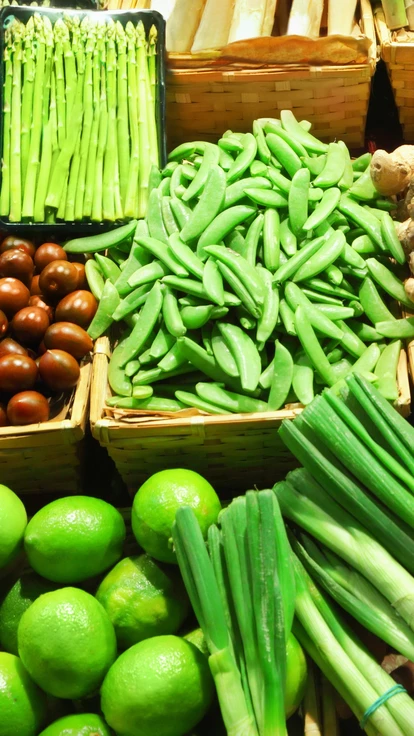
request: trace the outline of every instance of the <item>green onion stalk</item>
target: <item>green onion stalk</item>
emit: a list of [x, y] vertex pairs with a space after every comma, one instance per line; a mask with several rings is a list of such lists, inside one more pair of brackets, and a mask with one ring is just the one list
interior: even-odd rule
[[326, 677], [322, 676], [322, 701], [323, 723], [325, 733], [331, 736], [340, 736], [340, 731], [339, 720], [337, 714], [335, 702], [335, 690], [330, 682]]
[[3, 108], [3, 147], [2, 164], [1, 168], [2, 172], [2, 182], [0, 198], [0, 212], [1, 216], [8, 216], [10, 209], [10, 168], [11, 122], [12, 97], [13, 79], [13, 73], [12, 56], [13, 52], [12, 41], [12, 34], [10, 29], [6, 29], [5, 34], [4, 61], [5, 66], [4, 79]]

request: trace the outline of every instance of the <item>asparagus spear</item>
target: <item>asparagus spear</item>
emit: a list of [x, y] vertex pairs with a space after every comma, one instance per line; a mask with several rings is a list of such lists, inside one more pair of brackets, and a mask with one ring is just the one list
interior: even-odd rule
[[123, 207], [125, 206], [128, 182], [128, 176], [130, 160], [130, 140], [128, 118], [128, 95], [127, 72], [127, 44], [125, 32], [121, 23], [117, 21], [116, 25], [118, 68], [117, 86], [118, 98], [118, 113], [117, 122], [118, 144], [118, 157], [120, 181], [121, 202]]
[[11, 123], [10, 150], [10, 208], [9, 219], [13, 222], [19, 222], [21, 219], [21, 195], [22, 191], [21, 178], [21, 149], [20, 145], [21, 121], [21, 77], [22, 55], [22, 41], [24, 34], [24, 27], [19, 21], [15, 20], [12, 26], [12, 45], [13, 49], [12, 56], [13, 69], [12, 88]]
[[12, 37], [11, 30], [7, 29], [5, 33], [5, 46], [4, 51], [5, 73], [3, 105], [3, 146], [2, 169], [2, 183], [0, 201], [0, 215], [6, 217], [9, 215], [10, 207], [10, 149], [11, 127], [10, 129], [11, 117], [12, 87], [13, 77], [12, 54]]
[[79, 130], [75, 147], [75, 150], [70, 168], [67, 193], [65, 207], [65, 212], [64, 219], [69, 222], [75, 221], [75, 203], [80, 165], [80, 155], [81, 135], [81, 131]]
[[127, 46], [128, 50], [127, 59], [128, 101], [129, 118], [131, 139], [131, 153], [128, 177], [128, 183], [124, 209], [124, 213], [126, 217], [133, 217], [137, 216], [138, 202], [139, 158], [140, 154], [139, 129], [138, 121], [137, 102], [138, 97], [137, 86], [135, 43], [135, 29], [132, 23], [128, 22], [125, 29], [127, 40]]
[[[72, 110], [75, 100], [77, 85], [77, 73], [74, 53], [70, 39], [70, 34], [69, 27], [70, 23], [63, 21], [62, 26], [62, 45], [64, 57], [65, 81], [65, 86], [67, 117], [67, 127], [69, 129], [69, 123], [71, 120]], [[76, 24], [72, 24], [72, 27], [75, 32], [75, 49], [77, 44]], [[69, 130], [67, 129], [67, 136], [69, 134]]]
[[44, 76], [44, 89], [42, 113], [42, 128], [44, 129], [48, 121], [49, 117], [50, 94], [51, 90], [51, 78], [53, 63], [54, 39], [52, 26], [47, 25], [47, 32], [45, 32], [46, 50], [45, 75]]
[[90, 143], [88, 154], [88, 158], [86, 175], [85, 192], [83, 207], [83, 217], [90, 218], [92, 214], [92, 207], [95, 176], [95, 170], [99, 131], [100, 111], [100, 61], [101, 47], [103, 42], [104, 24], [98, 24], [96, 31], [96, 42], [93, 54], [92, 76], [93, 80], [93, 118]]
[[55, 22], [54, 29], [55, 59], [56, 87], [57, 126], [59, 149], [62, 149], [66, 136], [66, 107], [65, 80], [63, 54], [63, 35], [66, 27], [63, 20], [59, 19]]
[[155, 105], [157, 96], [156, 81], [156, 53], [157, 31], [156, 27], [152, 24], [149, 34], [148, 57], [149, 79], [149, 87], [147, 95], [148, 107], [148, 114], [150, 142], [150, 160], [153, 165], [159, 166], [159, 160], [158, 141], [157, 128], [155, 114]]
[[90, 16], [85, 16], [81, 25], [81, 32], [86, 36], [85, 53], [84, 102], [84, 117], [80, 148], [80, 157], [79, 174], [76, 192], [74, 220], [82, 220], [85, 191], [88, 157], [94, 113], [93, 90], [93, 75], [92, 71], [93, 59], [93, 54], [96, 42], [96, 25], [91, 20]]
[[139, 167], [139, 194], [138, 217], [145, 217], [148, 200], [148, 191], [149, 175], [151, 167], [150, 144], [150, 126], [148, 116], [148, 106], [147, 101], [150, 84], [146, 50], [147, 45], [146, 42], [145, 29], [142, 21], [139, 21], [136, 30], [137, 51], [138, 93], [137, 97], [139, 121], [139, 152], [140, 156]]
[[115, 39], [115, 24], [110, 18], [106, 27], [106, 42], [107, 52], [106, 56], [107, 60], [106, 66], [107, 100], [108, 117], [107, 126], [107, 140], [104, 159], [103, 184], [103, 219], [113, 222], [115, 218], [114, 193], [115, 159], [116, 137], [116, 62]]
[[32, 120], [32, 112], [35, 71], [36, 47], [34, 43], [35, 32], [34, 17], [31, 16], [25, 27], [24, 44], [23, 69], [22, 111], [21, 130], [21, 162], [22, 182], [25, 183], [29, 155], [30, 139], [30, 128]]
[[103, 165], [105, 148], [106, 148], [108, 124], [108, 116], [106, 92], [106, 68], [104, 62], [101, 66], [101, 87], [100, 110], [99, 127], [98, 144], [95, 168], [95, 182], [92, 209], [92, 220], [98, 222], [102, 221], [102, 201], [103, 179]]
[[[78, 16], [70, 17], [69, 27], [72, 31], [72, 46], [77, 69], [77, 77], [76, 96], [82, 107], [82, 117], [84, 109], [84, 89], [85, 67], [85, 51], [84, 46], [86, 38], [80, 31], [80, 20]], [[80, 126], [76, 141], [73, 158], [70, 167], [64, 220], [72, 222], [75, 218], [75, 203], [78, 181], [80, 165], [80, 151], [82, 126]]]

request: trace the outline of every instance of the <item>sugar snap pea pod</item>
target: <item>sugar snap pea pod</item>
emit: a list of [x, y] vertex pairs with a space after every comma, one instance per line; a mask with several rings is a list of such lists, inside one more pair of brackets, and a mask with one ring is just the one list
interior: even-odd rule
[[183, 404], [187, 406], [192, 407], [210, 414], [232, 414], [230, 412], [200, 398], [200, 397], [193, 393], [181, 390], [177, 390], [175, 393], [176, 398]]
[[385, 212], [383, 209], [379, 209], [375, 207], [373, 207], [367, 204], [366, 204], [362, 206], [372, 214], [381, 222], [384, 216]]
[[205, 299], [204, 301], [203, 298], [190, 295], [185, 296], [187, 297], [181, 297], [177, 300], [181, 307], [188, 306], [199, 306], [205, 303]]
[[162, 199], [161, 205], [163, 221], [165, 229], [168, 235], [170, 235], [175, 232], [178, 232], [179, 230], [172, 211], [170, 206], [170, 202], [171, 198], [168, 196], [164, 196]]
[[160, 360], [157, 367], [166, 372], [170, 372], [175, 370], [187, 362], [181, 343], [178, 341], [176, 341], [166, 355]]
[[137, 225], [137, 220], [132, 221], [120, 227], [101, 234], [68, 240], [64, 246], [65, 253], [93, 253], [102, 252], [113, 247], [118, 247], [120, 244], [131, 240]]
[[113, 322], [113, 315], [120, 302], [120, 298], [118, 292], [115, 287], [109, 279], [107, 279], [104, 286], [97, 310], [87, 330], [88, 333], [93, 340], [97, 339], [101, 335], [108, 329]]
[[211, 338], [211, 327], [207, 324], [202, 327], [201, 332], [203, 346], [207, 353], [211, 356], [213, 355], [212, 345]]
[[206, 183], [211, 167], [219, 163], [220, 154], [220, 150], [217, 145], [210, 143], [205, 143], [203, 159], [195, 177], [182, 197], [185, 203], [198, 196], [203, 189]]
[[229, 267], [240, 280], [248, 290], [256, 303], [263, 304], [265, 292], [264, 286], [262, 280], [256, 270], [247, 260], [247, 259], [223, 246], [207, 246], [205, 250], [208, 254]]
[[197, 394], [203, 399], [216, 405], [229, 412], [238, 413], [247, 413], [264, 412], [268, 410], [268, 406], [266, 402], [229, 391], [223, 388], [216, 383], [212, 383], [198, 382], [195, 387]]
[[130, 277], [128, 283], [131, 288], [135, 288], [144, 284], [153, 282], [170, 273], [169, 269], [160, 261], [155, 260], [139, 269]]
[[259, 386], [264, 390], [268, 390], [271, 384], [273, 373], [273, 359], [263, 371], [260, 377], [259, 382]]
[[128, 360], [123, 364], [125, 352], [125, 346], [129, 339], [129, 335], [126, 335], [117, 345], [113, 351], [108, 366], [108, 381], [112, 391], [117, 395], [124, 396], [131, 396], [132, 392], [132, 383], [129, 377], [126, 376], [123, 365], [127, 364]]
[[219, 366], [228, 376], [239, 377], [239, 369], [233, 356], [227, 344], [216, 325], [214, 325], [211, 335], [211, 345], [214, 357]]
[[279, 266], [280, 260], [280, 217], [278, 211], [272, 208], [270, 208], [265, 210], [263, 224], [263, 258], [265, 266], [270, 272], [275, 272]]
[[341, 148], [343, 150], [346, 161], [343, 175], [338, 184], [339, 188], [343, 191], [348, 190], [353, 184], [353, 176], [354, 172], [352, 166], [352, 162], [348, 148], [343, 141], [338, 141], [338, 144]]
[[271, 155], [270, 166], [271, 167], [275, 169], [280, 170], [283, 168], [282, 165], [274, 155]]
[[133, 391], [132, 393], [133, 399], [137, 399], [141, 401], [150, 398], [153, 394], [153, 388], [150, 386], [133, 386]]
[[291, 148], [299, 158], [306, 156], [308, 152], [300, 142], [281, 126], [273, 127], [270, 132], [275, 135], [280, 137], [285, 143], [291, 147]]
[[312, 230], [325, 222], [329, 215], [334, 211], [338, 204], [341, 194], [339, 188], [332, 187], [325, 191], [321, 200], [317, 205], [314, 210], [309, 216], [303, 226], [304, 231], [308, 231]]
[[204, 142], [195, 141], [193, 142], [188, 142], [181, 144], [175, 148], [169, 153], [168, 158], [169, 161], [179, 161], [190, 158], [195, 152], [204, 151]]
[[193, 307], [189, 306], [183, 308], [180, 313], [184, 325], [187, 329], [192, 330], [198, 329], [205, 325], [209, 320], [214, 309], [213, 305], [201, 305]]
[[404, 264], [406, 260], [406, 257], [402, 246], [398, 237], [394, 222], [388, 212], [384, 212], [381, 222], [381, 232], [385, 246], [395, 260], [400, 264]]
[[320, 249], [325, 242], [325, 236], [321, 236], [311, 241], [294, 254], [288, 261], [280, 266], [274, 275], [274, 281], [277, 283], [281, 283], [292, 277], [307, 260]]
[[119, 303], [113, 314], [113, 321], [119, 321], [124, 319], [133, 312], [135, 312], [139, 307], [145, 303], [148, 294], [152, 287], [152, 284], [144, 284], [131, 292]]
[[114, 284], [120, 296], [125, 296], [130, 292], [132, 288], [129, 281], [133, 274], [151, 261], [151, 254], [136, 242], [133, 242], [129, 256], [122, 270], [120, 275]]
[[138, 398], [132, 397], [117, 403], [116, 406], [124, 408], [139, 410], [144, 410], [156, 412], [176, 412], [185, 409], [185, 405], [180, 402], [181, 401], [171, 399], [158, 397], [152, 395], [146, 398]]
[[260, 161], [266, 164], [269, 164], [271, 155], [269, 148], [268, 148], [263, 130], [263, 129], [256, 119], [253, 123], [253, 133], [256, 139], [257, 147], [257, 154]]
[[289, 218], [287, 218], [281, 222], [280, 229], [280, 243], [283, 250], [287, 256], [291, 257], [296, 253], [297, 249], [297, 241], [296, 237], [292, 231], [290, 227]]
[[319, 140], [314, 136], [305, 130], [297, 120], [291, 110], [282, 110], [280, 114], [281, 123], [285, 131], [296, 140], [304, 146], [304, 148], [313, 153], [323, 153], [327, 151], [328, 146]]
[[295, 324], [298, 337], [304, 350], [315, 370], [327, 385], [331, 386], [335, 384], [336, 378], [331, 366], [317, 338], [308, 318], [304, 307], [300, 306], [295, 313]]
[[315, 157], [311, 157], [307, 156], [301, 157], [301, 159], [305, 167], [308, 168], [312, 176], [316, 177], [321, 173], [326, 163], [326, 158], [327, 158], [326, 154], [322, 154]]
[[174, 171], [172, 174], [170, 182], [170, 195], [173, 197], [177, 197], [176, 193], [179, 188], [183, 186], [185, 179], [183, 175], [183, 165], [180, 164]]
[[161, 181], [162, 177], [161, 173], [157, 165], [152, 165], [151, 167], [148, 184], [148, 193], [150, 193], [153, 189], [158, 187]]
[[352, 166], [354, 171], [365, 171], [370, 164], [372, 157], [372, 153], [367, 152], [352, 161]]
[[238, 299], [239, 304], [243, 304], [250, 314], [257, 320], [260, 316], [261, 311], [259, 306], [243, 283], [229, 267], [223, 262], [217, 260], [217, 265], [222, 276], [229, 285]]
[[[187, 278], [182, 278], [175, 276], [167, 276], [162, 279], [164, 283], [171, 287], [200, 298], [206, 301], [212, 300], [211, 295], [209, 296], [200, 282]], [[228, 306], [237, 306], [241, 303], [240, 298], [229, 292], [225, 291], [224, 294], [224, 304]]]
[[346, 216], [358, 224], [381, 250], [385, 250], [385, 245], [383, 241], [381, 230], [381, 225], [377, 218], [367, 209], [361, 206], [349, 197], [342, 195], [337, 208]]
[[255, 330], [257, 325], [257, 320], [254, 319], [242, 305], [236, 308], [237, 316], [241, 326], [247, 331], [251, 330]]
[[375, 204], [377, 209], [384, 210], [390, 212], [391, 212], [397, 208], [397, 203], [394, 201], [390, 199], [384, 199], [380, 197], [376, 199]]
[[189, 220], [192, 215], [192, 209], [181, 200], [173, 196], [170, 201], [170, 206], [177, 223], [180, 230], [184, 227]]
[[278, 190], [288, 195], [292, 184], [291, 180], [281, 174], [281, 172], [272, 168], [273, 167], [268, 167], [268, 176], [270, 180]]
[[169, 288], [166, 288], [164, 292], [164, 297], [162, 307], [162, 312], [165, 325], [168, 331], [175, 337], [183, 336], [187, 331], [185, 327], [178, 307], [178, 303], [176, 297]]
[[119, 249], [114, 247], [108, 251], [108, 257], [122, 270], [123, 266], [127, 259], [127, 254], [123, 251]]
[[374, 258], [370, 258], [365, 261], [370, 275], [383, 290], [393, 298], [410, 308], [414, 307], [414, 303], [409, 299], [405, 291], [403, 283], [394, 275], [394, 273], [376, 259]]
[[223, 169], [219, 166], [211, 166], [204, 189], [197, 204], [196, 205], [189, 220], [183, 228], [180, 234], [181, 240], [188, 242], [197, 239], [214, 219], [222, 208], [226, 189], [226, 177]]
[[231, 136], [233, 135], [219, 139], [218, 144], [219, 148], [224, 150], [238, 153], [243, 150], [243, 145], [239, 139], [235, 136]]
[[109, 258], [96, 253], [95, 255], [95, 259], [99, 266], [105, 278], [110, 280], [114, 285], [121, 273], [120, 267]]
[[370, 325], [356, 320], [350, 319], [348, 323], [350, 327], [353, 331], [364, 343], [375, 342], [381, 341], [382, 337], [380, 333], [374, 328]]
[[400, 339], [392, 342], [382, 351], [375, 368], [375, 373], [379, 379], [376, 387], [383, 397], [390, 401], [396, 401], [399, 396], [399, 392], [397, 382], [397, 370], [402, 344]]
[[168, 242], [168, 234], [163, 221], [162, 212], [162, 196], [159, 189], [154, 189], [149, 196], [146, 219], [149, 231], [150, 237], [167, 244]]
[[170, 161], [172, 162], [168, 162], [161, 172], [162, 177], [171, 177], [173, 172], [177, 167], [179, 165], [177, 161]]
[[340, 256], [340, 261], [346, 264], [352, 268], [362, 270], [366, 269], [365, 261], [354, 248], [345, 242], [343, 251]]
[[223, 322], [218, 322], [218, 327], [234, 358], [239, 371], [241, 383], [244, 390], [253, 391], [257, 388], [261, 372], [261, 362], [259, 353], [253, 340], [242, 329], [235, 325]]
[[237, 205], [225, 210], [216, 216], [201, 236], [197, 245], [197, 254], [200, 259], [204, 261], [207, 259], [207, 253], [204, 253], [204, 246], [213, 245], [219, 243], [238, 225], [246, 220], [256, 212], [255, 208], [244, 205]]
[[85, 273], [89, 288], [94, 296], [98, 301], [101, 299], [104, 287], [105, 281], [103, 277], [102, 272], [98, 265], [94, 259], [90, 259], [86, 261], [85, 268]]
[[319, 274], [336, 261], [343, 250], [346, 242], [344, 234], [340, 231], [335, 231], [322, 245], [314, 254], [309, 256], [308, 260], [302, 264], [292, 277], [294, 282], [302, 281], [310, 279]]
[[367, 168], [356, 181], [355, 180], [349, 190], [349, 194], [355, 199], [356, 199], [368, 202], [374, 199], [379, 195], [376, 189], [372, 180], [369, 166]]
[[157, 281], [148, 294], [144, 305], [140, 313], [139, 318], [126, 341], [123, 344], [123, 356], [120, 367], [124, 367], [127, 363], [138, 355], [153, 329], [161, 312], [163, 300], [163, 286]]
[[374, 325], [379, 322], [386, 321], [393, 321], [395, 318], [389, 310], [382, 299], [372, 279], [367, 277], [362, 283], [359, 290], [359, 300], [368, 318]]
[[272, 189], [249, 188], [251, 187], [245, 189], [245, 195], [254, 202], [266, 207], [272, 207], [283, 208], [288, 206], [288, 200], [281, 194]]
[[237, 202], [245, 197], [245, 189], [250, 187], [253, 188], [258, 188], [271, 189], [272, 185], [268, 178], [256, 176], [258, 177], [247, 177], [239, 180], [230, 185], [226, 188], [224, 200], [223, 209], [226, 209], [236, 204]]
[[342, 283], [343, 279], [343, 272], [337, 267], [333, 263], [327, 266], [325, 271], [328, 281], [333, 284], [338, 286]]
[[224, 292], [223, 279], [220, 271], [213, 257], [209, 257], [205, 264], [203, 274], [203, 287], [208, 297], [216, 304], [221, 306], [224, 305]]
[[159, 329], [151, 345], [150, 350], [150, 354], [154, 360], [158, 360], [168, 353], [175, 341], [174, 336], [169, 332], [164, 324], [162, 324]]
[[292, 282], [288, 282], [285, 286], [285, 298], [292, 312], [295, 312], [298, 307], [302, 306], [305, 310], [311, 325], [321, 333], [333, 339], [340, 340], [342, 337], [342, 330], [331, 320], [329, 316], [324, 314], [322, 310], [318, 309], [316, 305], [312, 304], [300, 288]]
[[314, 370], [310, 360], [306, 354], [302, 353], [295, 359], [293, 368], [292, 387], [299, 401], [306, 406], [308, 404], [314, 399]]
[[[159, 366], [145, 370], [141, 370], [133, 377], [132, 382], [133, 385], [148, 385], [159, 381], [163, 381], [178, 376], [180, 376], [194, 372], [194, 367], [187, 362], [181, 365], [173, 371], [163, 371]], [[186, 338], [178, 338], [182, 340]]]
[[353, 308], [349, 307], [341, 306], [335, 306], [328, 304], [323, 304], [315, 303], [315, 307], [323, 314], [333, 321], [343, 319], [343, 320], [351, 318], [355, 316], [355, 312]]
[[328, 304], [332, 304], [338, 306], [342, 306], [343, 304], [341, 300], [335, 297], [329, 296], [328, 294], [324, 294], [305, 287], [301, 288], [303, 295], [306, 295], [311, 302]]
[[288, 349], [281, 343], [277, 339], [275, 355], [273, 362], [273, 372], [268, 401], [268, 407], [270, 411], [276, 411], [284, 405], [288, 396], [292, 384], [293, 372], [293, 359]]
[[199, 370], [214, 381], [222, 382], [230, 385], [231, 381], [236, 379], [230, 378], [220, 367], [213, 356], [211, 356], [198, 344], [193, 340], [187, 337], [179, 338], [179, 340], [182, 344], [187, 360], [198, 370]]
[[178, 276], [184, 277], [188, 275], [188, 272], [176, 258], [172, 252], [168, 245], [168, 238], [166, 243], [162, 242], [151, 237], [140, 236], [136, 238], [136, 242], [150, 252], [154, 257], [163, 262], [170, 271]]
[[271, 152], [282, 165], [291, 178], [302, 166], [300, 158], [290, 145], [282, 138], [274, 132], [266, 134], [266, 142]]
[[343, 334], [340, 342], [347, 352], [354, 356], [358, 358], [363, 354], [366, 349], [366, 345], [352, 330], [349, 326], [348, 323], [342, 320], [337, 320], [338, 327], [342, 330]]
[[262, 177], [266, 177], [268, 174], [268, 168], [264, 162], [256, 160], [252, 162], [249, 171], [251, 177], [255, 178]]
[[344, 357], [344, 351], [340, 348], [334, 348], [334, 349], [330, 351], [326, 351], [326, 356], [329, 362], [332, 364], [336, 363]]
[[331, 187], [337, 185], [344, 173], [346, 162], [346, 158], [344, 150], [336, 143], [328, 143], [327, 156], [325, 165], [321, 173], [315, 178], [314, 185], [318, 187], [325, 188]]
[[[264, 217], [262, 213], [259, 213], [251, 223], [245, 237], [244, 254], [243, 254], [246, 260], [250, 265], [253, 268], [256, 262], [257, 257], [257, 253], [260, 237], [263, 229]], [[267, 189], [262, 191], [268, 191]]]
[[160, 184], [157, 190], [161, 199], [165, 196], [170, 196], [171, 194], [171, 184], [172, 178], [164, 178], [160, 183]]
[[[153, 357], [151, 355], [150, 348], [148, 348], [142, 352], [139, 357], [140, 367], [141, 365], [144, 369], [145, 368], [150, 364], [155, 362]], [[133, 364], [134, 361], [129, 362]], [[127, 370], [128, 364], [125, 370]]]
[[279, 314], [284, 328], [287, 334], [292, 336], [296, 336], [295, 318], [295, 314], [285, 299], [281, 299], [279, 305]]
[[340, 286], [335, 286], [326, 282], [320, 278], [311, 278], [303, 285], [305, 289], [310, 289], [315, 292], [345, 300], [355, 300], [355, 293]]
[[250, 166], [256, 156], [257, 150], [257, 144], [256, 139], [252, 133], [246, 133], [243, 137], [243, 149], [237, 156], [232, 166], [227, 173], [227, 182], [230, 184], [239, 179]]
[[277, 321], [279, 310], [279, 290], [273, 285], [271, 272], [264, 268], [257, 268], [265, 287], [265, 295], [263, 309], [262, 313], [257, 323], [257, 329], [256, 338], [259, 345], [259, 349], [262, 349], [275, 328]]
[[222, 149], [220, 149], [219, 160], [219, 164], [224, 171], [227, 172], [231, 167], [234, 161], [234, 159], [229, 153]]
[[393, 339], [410, 339], [414, 337], [414, 317], [409, 317], [407, 318], [376, 323], [375, 328], [382, 336]]
[[310, 173], [308, 169], [304, 168], [296, 172], [293, 177], [291, 186], [288, 197], [288, 208], [290, 227], [297, 238], [301, 234], [303, 226], [308, 218], [308, 195], [310, 180]]
[[203, 279], [204, 264], [197, 256], [190, 247], [181, 240], [181, 236], [176, 232], [169, 237], [169, 246], [174, 256], [188, 272], [200, 279]]

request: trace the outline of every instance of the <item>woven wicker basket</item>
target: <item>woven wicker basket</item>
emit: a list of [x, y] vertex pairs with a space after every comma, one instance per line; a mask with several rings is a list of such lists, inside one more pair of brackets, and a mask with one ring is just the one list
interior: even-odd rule
[[242, 70], [236, 67], [225, 70], [211, 68], [167, 69], [167, 136], [169, 149], [183, 142], [196, 139], [215, 140], [228, 128], [242, 132], [249, 131], [255, 118], [277, 115], [280, 109], [292, 109], [297, 117], [309, 120], [313, 126], [313, 132], [322, 139], [328, 141], [340, 138], [353, 148], [363, 146], [371, 80], [376, 64], [376, 49], [375, 32], [370, 2], [364, 2], [362, 17], [365, 35], [372, 40], [368, 61], [362, 64], [314, 66], [289, 64]]
[[[104, 337], [96, 341], [93, 365], [90, 415], [92, 434], [108, 452], [132, 495], [151, 474], [162, 469], [180, 466], [198, 471], [210, 481], [223, 498], [228, 498], [251, 487], [266, 487], [283, 477], [297, 464], [280, 439], [277, 431], [283, 419], [293, 419], [301, 410], [300, 405], [293, 405], [277, 412], [221, 416], [201, 415], [178, 418], [142, 418], [139, 423], [131, 423], [105, 416], [105, 400], [111, 393], [108, 384], [108, 362], [110, 355], [110, 341]], [[398, 375], [400, 397], [397, 408], [406, 417], [410, 412], [410, 394], [406, 351], [401, 351]]]
[[400, 121], [403, 131], [403, 137], [406, 142], [414, 142], [414, 43], [404, 43], [392, 41], [392, 36], [385, 22], [385, 18], [382, 9], [378, 7], [375, 13], [375, 22], [380, 44], [380, 55], [386, 65], [392, 87]]
[[91, 365], [89, 361], [82, 366], [78, 384], [70, 399], [56, 418], [45, 423], [21, 427], [7, 427], [0, 429], [0, 481], [20, 495], [38, 493], [78, 493], [81, 489], [81, 478], [83, 442], [88, 414]]

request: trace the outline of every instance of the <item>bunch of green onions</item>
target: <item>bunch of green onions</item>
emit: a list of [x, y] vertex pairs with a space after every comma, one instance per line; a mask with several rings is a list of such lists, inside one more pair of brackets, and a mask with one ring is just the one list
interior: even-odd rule
[[148, 197], [148, 182], [151, 165], [159, 165], [155, 110], [156, 90], [156, 51], [157, 31], [153, 25], [147, 37], [143, 22], [122, 24], [101, 16], [70, 14], [52, 24], [47, 14], [34, 13], [25, 25], [15, 17], [5, 31], [3, 110], [3, 148], [0, 214], [11, 222], [100, 221], [112, 222], [144, 216]]
[[224, 722], [229, 736], [286, 736], [285, 697], [286, 669], [286, 644], [291, 631], [294, 613], [295, 587], [291, 559], [291, 551], [276, 496], [271, 490], [258, 492], [250, 491], [245, 496], [237, 498], [219, 516], [219, 526], [211, 525], [208, 534], [208, 552], [197, 521], [190, 507], [179, 509], [173, 529], [173, 538], [179, 565], [193, 608], [206, 639], [210, 654], [209, 663], [215, 682]]

